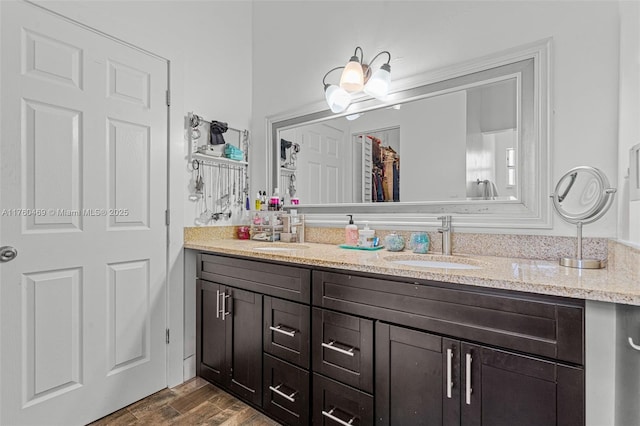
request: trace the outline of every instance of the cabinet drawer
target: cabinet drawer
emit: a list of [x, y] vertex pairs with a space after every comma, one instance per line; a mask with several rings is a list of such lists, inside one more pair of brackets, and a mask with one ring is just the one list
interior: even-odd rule
[[310, 270], [296, 267], [208, 254], [202, 253], [198, 255], [198, 278], [277, 297], [306, 303], [310, 303]]
[[310, 385], [308, 372], [264, 353], [264, 372], [263, 409], [269, 414], [289, 425], [309, 425], [309, 395]]
[[266, 296], [264, 300], [264, 351], [309, 370], [310, 358], [309, 354], [310, 346], [310, 306]]
[[373, 321], [326, 310], [314, 308], [312, 321], [313, 335], [313, 370], [340, 381], [373, 394]]
[[341, 425], [349, 425], [360, 426], [373, 425], [374, 416], [373, 418], [374, 401], [372, 396], [345, 385], [319, 375], [314, 373], [313, 378], [313, 424], [330, 426]]
[[505, 291], [501, 294], [493, 290], [444, 288], [441, 283], [425, 281], [412, 283], [322, 271], [313, 271], [313, 305], [377, 319], [388, 322], [464, 339], [476, 341], [582, 365], [584, 361], [584, 306], [583, 302], [548, 296], [523, 295]]

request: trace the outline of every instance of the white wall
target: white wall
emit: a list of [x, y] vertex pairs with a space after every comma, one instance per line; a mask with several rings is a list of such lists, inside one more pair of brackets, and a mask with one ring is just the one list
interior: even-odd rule
[[[254, 91], [252, 107], [254, 141], [265, 141], [265, 117], [321, 101], [323, 97], [322, 77], [329, 68], [345, 64], [357, 44], [363, 46], [366, 60], [382, 49], [392, 53], [392, 78], [398, 79], [553, 36], [553, 92], [551, 146], [553, 184], [569, 169], [578, 165], [592, 165], [602, 169], [614, 182], [617, 175], [619, 36], [618, 3], [609, 1], [575, 2], [543, 2], [535, 1], [499, 1], [472, 2], [468, 1], [377, 2], [371, 1], [333, 2], [310, 1], [300, 2], [256, 1], [253, 10], [253, 79]], [[584, 235], [610, 237], [616, 236], [616, 208], [602, 219], [586, 227]], [[266, 145], [255, 143], [253, 158], [263, 159], [252, 166], [253, 176], [266, 178]], [[547, 234], [574, 235], [574, 228], [555, 217], [553, 231], [544, 230], [537, 233]]]
[[620, 39], [620, 78], [619, 129], [619, 168], [617, 179], [619, 190], [617, 195], [619, 208], [618, 213], [618, 238], [640, 244], [640, 201], [629, 201], [629, 181], [626, 177], [629, 164], [629, 149], [636, 144], [640, 143], [640, 6], [638, 2], [627, 1], [620, 3], [621, 28]]
[[[174, 76], [181, 75], [173, 94], [174, 100], [182, 100], [177, 109], [183, 116], [192, 111], [208, 119], [228, 122], [231, 127], [242, 129], [250, 127], [251, 105], [251, 3], [247, 1], [110, 1], [94, 0], [74, 1], [40, 0], [36, 3], [82, 23], [171, 60]], [[183, 205], [185, 226], [193, 226], [196, 208], [188, 199], [188, 186], [191, 175], [187, 169], [185, 160], [183, 180], [184, 192], [181, 196]]]

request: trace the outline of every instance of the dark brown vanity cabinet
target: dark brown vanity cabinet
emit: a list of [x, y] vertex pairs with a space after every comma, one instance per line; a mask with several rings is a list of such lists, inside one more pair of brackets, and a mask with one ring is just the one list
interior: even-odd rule
[[406, 328], [378, 322], [376, 326], [376, 424], [381, 425], [505, 425], [584, 425], [583, 411], [584, 373], [582, 369], [507, 351], [489, 348]]
[[247, 291], [201, 280], [197, 280], [197, 289], [197, 324], [197, 374], [228, 389], [256, 405], [262, 405], [262, 295]]
[[314, 321], [316, 309], [347, 312], [353, 317], [375, 318], [375, 423], [384, 425], [584, 425], [584, 302], [546, 296], [528, 295], [483, 289], [455, 288], [438, 283], [420, 282], [411, 283], [391, 278], [382, 278], [314, 270], [313, 286]]
[[205, 253], [199, 256], [197, 307], [197, 373], [254, 405], [285, 425], [483, 425], [585, 425], [584, 323], [584, 301], [436, 282], [370, 274], [315, 269]]
[[227, 390], [264, 411], [280, 422], [291, 425], [309, 425], [309, 418], [311, 386], [310, 375], [310, 269], [203, 253], [198, 256], [197, 307], [197, 339], [196, 356], [197, 374]]

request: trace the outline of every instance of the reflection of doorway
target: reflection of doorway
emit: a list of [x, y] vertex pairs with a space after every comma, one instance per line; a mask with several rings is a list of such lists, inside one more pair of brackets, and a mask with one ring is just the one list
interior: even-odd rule
[[344, 141], [343, 131], [324, 124], [310, 125], [299, 129], [300, 152], [298, 153], [297, 182], [301, 202], [305, 204], [319, 204], [344, 202], [344, 179], [343, 175]]
[[356, 202], [400, 202], [400, 127], [389, 128], [357, 133], [353, 135], [354, 159], [353, 194]]
[[478, 140], [475, 144], [468, 144], [467, 149], [467, 197], [473, 199], [483, 199], [487, 200], [496, 199], [517, 199], [517, 189], [516, 185], [517, 173], [516, 153], [517, 133], [515, 129], [506, 129], [492, 132], [485, 132], [480, 134]]

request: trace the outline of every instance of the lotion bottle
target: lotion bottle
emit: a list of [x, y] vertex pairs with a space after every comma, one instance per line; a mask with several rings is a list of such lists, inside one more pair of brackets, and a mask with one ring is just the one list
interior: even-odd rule
[[358, 245], [358, 241], [359, 237], [357, 225], [354, 224], [353, 219], [353, 215], [346, 215], [350, 217], [348, 225], [345, 228], [345, 244], [347, 245], [354, 246]]
[[369, 222], [365, 222], [364, 228], [358, 231], [359, 237], [358, 242], [358, 246], [366, 248], [372, 248], [376, 246], [375, 239], [375, 230], [369, 228], [368, 223]]

